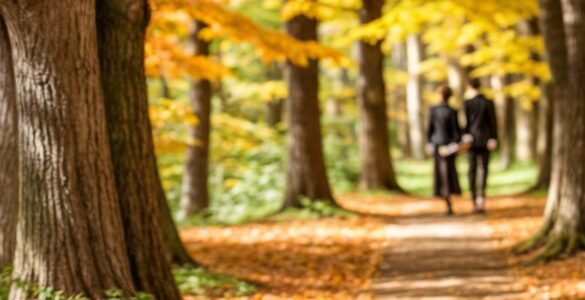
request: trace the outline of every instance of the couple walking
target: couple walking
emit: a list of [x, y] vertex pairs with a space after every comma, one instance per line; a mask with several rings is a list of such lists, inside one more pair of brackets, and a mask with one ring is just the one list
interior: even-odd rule
[[457, 195], [461, 194], [456, 165], [456, 155], [461, 149], [469, 151], [469, 183], [475, 213], [485, 213], [485, 194], [488, 172], [490, 152], [497, 148], [497, 125], [494, 104], [488, 100], [480, 93], [481, 83], [478, 79], [473, 79], [470, 84], [471, 99], [465, 101], [466, 127], [462, 130], [459, 124], [457, 111], [448, 106], [448, 102], [453, 94], [451, 88], [445, 86], [440, 89], [441, 103], [431, 108], [428, 131], [428, 141], [434, 154], [434, 195], [443, 198], [447, 205], [447, 214], [453, 214], [451, 195]]

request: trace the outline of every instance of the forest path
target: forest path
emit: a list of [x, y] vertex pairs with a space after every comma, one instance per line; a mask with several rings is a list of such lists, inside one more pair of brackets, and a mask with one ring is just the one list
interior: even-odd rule
[[444, 204], [439, 200], [411, 198], [402, 200], [392, 211], [382, 211], [382, 215], [390, 215], [387, 219], [386, 236], [392, 238], [384, 252], [382, 263], [370, 291], [379, 299], [531, 299], [527, 286], [513, 274], [507, 262], [498, 237], [494, 235], [487, 216], [470, 214], [472, 209], [468, 199], [457, 199], [455, 205], [457, 214], [453, 216], [443, 216]]

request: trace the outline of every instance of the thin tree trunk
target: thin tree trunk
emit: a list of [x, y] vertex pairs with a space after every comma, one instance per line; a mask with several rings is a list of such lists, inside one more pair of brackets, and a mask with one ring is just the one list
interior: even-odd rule
[[[398, 144], [401, 148], [404, 157], [412, 157], [412, 149], [409, 135], [407, 105], [406, 93], [402, 91], [398, 92], [395, 91], [391, 98], [395, 104], [392, 108], [395, 111], [400, 111], [400, 118], [395, 119], [396, 129], [396, 139]], [[406, 45], [403, 43], [395, 43], [393, 47], [391, 56], [394, 68], [407, 72], [407, 62]]]
[[542, 91], [542, 95], [539, 103], [538, 134], [537, 149], [539, 173], [535, 188], [543, 188], [548, 187], [551, 180], [552, 164], [553, 132], [553, 117], [554, 111], [553, 104], [558, 99], [554, 99], [554, 87], [552, 83], [543, 84]]
[[269, 126], [271, 127], [275, 127], [282, 122], [283, 118], [283, 110], [285, 102], [283, 99], [273, 99], [267, 103], [266, 121]]
[[[266, 123], [271, 127], [275, 127], [280, 124], [283, 120], [283, 110], [285, 102], [285, 99], [275, 97], [267, 103], [266, 119]], [[282, 66], [277, 63], [273, 63], [268, 72], [268, 79], [274, 81], [283, 80], [283, 75]]]
[[[14, 276], [28, 284], [60, 290], [68, 296], [81, 294], [94, 299], [104, 299], [103, 290], [116, 288], [128, 295], [134, 292], [127, 252], [108, 139], [103, 97], [100, 83], [96, 28], [95, 1], [49, 0], [27, 5], [12, 1], [2, 1], [0, 5], [11, 37], [17, 90], [19, 142], [19, 171], [21, 179], [20, 206]], [[10, 300], [31, 299], [22, 287], [16, 284], [11, 291]]]
[[503, 77], [494, 74], [491, 78], [491, 85], [495, 92], [495, 99], [496, 111], [498, 118], [498, 123], [500, 135], [500, 147], [501, 163], [502, 167], [506, 169], [510, 167], [513, 161], [514, 127], [514, 104], [513, 100], [506, 96], [504, 92], [506, 81]]
[[420, 64], [422, 60], [423, 48], [420, 36], [412, 34], [407, 38], [408, 60], [408, 69], [409, 77], [407, 89], [407, 109], [409, 134], [412, 150], [412, 157], [416, 159], [425, 159], [425, 145], [423, 124], [422, 101], [422, 75], [420, 69]]
[[169, 84], [167, 77], [163, 74], [162, 73], [159, 75], [159, 79], [161, 87], [161, 97], [168, 99], [172, 99], [173, 98]]
[[447, 67], [447, 71], [449, 86], [453, 89], [456, 106], [460, 112], [459, 114], [461, 119], [464, 114], [463, 110], [464, 96], [468, 80], [466, 70], [461, 66], [456, 58], [452, 57], [446, 57]]
[[[360, 146], [361, 166], [360, 187], [364, 189], [376, 189], [399, 190], [390, 154], [390, 148], [385, 85], [383, 74], [384, 56], [381, 49], [381, 41], [374, 44], [359, 40], [359, 64], [358, 97], [360, 112], [361, 129], [359, 142]], [[380, 18], [384, 4], [384, 0], [364, 0], [360, 14], [361, 23], [366, 24]]]
[[[538, 112], [540, 107], [531, 102], [532, 103], [518, 103], [517, 114], [517, 138], [516, 157], [522, 161], [530, 161], [537, 160], [538, 156], [537, 150], [538, 138], [537, 129], [538, 131]], [[540, 30], [537, 17], [532, 19], [520, 22], [517, 27], [520, 35], [533, 37], [540, 35]], [[540, 56], [537, 52], [532, 52], [531, 55], [532, 60], [537, 61], [542, 61]], [[540, 83], [540, 79], [536, 77], [532, 77], [531, 80], [535, 86], [544, 87]], [[545, 91], [541, 87], [541, 92], [545, 95]]]
[[536, 158], [535, 151], [536, 142], [535, 131], [535, 126], [536, 122], [535, 117], [535, 110], [534, 103], [531, 103], [527, 106], [520, 101], [515, 101], [516, 123], [516, 141], [515, 156], [518, 161], [532, 161]]
[[180, 299], [167, 258], [161, 227], [160, 189], [161, 183], [157, 175], [157, 167], [151, 127], [148, 112], [148, 106], [144, 59], [145, 30], [149, 20], [149, 8], [146, 0], [98, 0], [98, 31], [102, 86], [104, 91], [110, 142], [118, 195], [120, 200], [127, 244], [127, 250], [135, 286], [138, 290], [148, 292], [158, 299]]
[[[189, 129], [190, 144], [187, 149], [185, 168], [183, 175], [183, 182], [181, 204], [181, 208], [186, 215], [191, 215], [201, 211], [207, 208], [209, 204], [208, 179], [209, 167], [210, 130], [211, 126], [211, 107], [212, 89], [210, 81], [206, 79], [194, 79], [192, 83], [191, 96], [191, 104], [198, 121], [197, 125]], [[209, 55], [209, 42], [199, 38], [199, 33], [208, 26], [200, 21], [194, 21], [194, 30], [191, 40], [194, 47], [194, 55]]]
[[[288, 99], [287, 104], [289, 128], [289, 152], [287, 168], [287, 186], [283, 208], [300, 206], [303, 196], [311, 199], [335, 202], [328, 182], [323, 151], [322, 136], [320, 121], [319, 96], [319, 65], [317, 60], [310, 60], [307, 66], [298, 66], [289, 61], [287, 65], [288, 73]], [[317, 21], [301, 15], [293, 18], [286, 23], [286, 31], [295, 38], [306, 41], [317, 41]]]
[[8, 33], [2, 17], [0, 17], [0, 191], [2, 191], [0, 195], [0, 269], [12, 265], [16, 243], [16, 227], [18, 216], [18, 192], [19, 188], [18, 169], [18, 154], [16, 96], [16, 88], [14, 78], [11, 49]]

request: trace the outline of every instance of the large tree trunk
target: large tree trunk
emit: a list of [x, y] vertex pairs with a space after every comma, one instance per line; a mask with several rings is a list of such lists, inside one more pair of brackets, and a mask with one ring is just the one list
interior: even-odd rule
[[19, 188], [18, 169], [18, 155], [16, 94], [13, 69], [11, 49], [8, 33], [2, 18], [0, 16], [0, 191], [2, 191], [0, 197], [0, 269], [12, 265], [16, 243], [16, 227], [18, 216], [18, 192]]
[[[361, 168], [360, 187], [366, 189], [376, 189], [399, 190], [390, 154], [390, 149], [385, 84], [383, 76], [384, 58], [381, 48], [382, 41], [373, 44], [363, 41], [359, 41], [359, 64], [358, 97], [360, 112], [361, 129], [359, 142], [360, 146]], [[361, 23], [366, 24], [381, 17], [384, 0], [364, 0], [360, 14]]]
[[500, 147], [501, 163], [502, 167], [506, 169], [510, 167], [513, 161], [514, 152], [513, 154], [514, 136], [515, 131], [514, 128], [514, 101], [505, 95], [504, 90], [507, 81], [502, 76], [494, 75], [491, 78], [491, 85], [495, 93], [495, 99], [496, 111], [498, 118], [498, 123], [500, 135]]
[[[104, 299], [103, 291], [117, 287], [126, 294], [132, 294], [134, 290], [126, 249], [123, 227], [109, 147], [97, 49], [95, 1], [49, 0], [25, 4], [20, 2], [2, 1], [0, 6], [10, 33], [17, 89], [19, 144], [19, 171], [21, 178], [20, 203], [14, 276], [28, 284], [60, 290], [69, 296], [81, 294], [94, 299]], [[14, 300], [30, 298], [21, 286], [14, 285], [10, 298]]]
[[[192, 84], [191, 97], [191, 104], [198, 121], [197, 125], [190, 128], [189, 131], [190, 144], [187, 149], [185, 168], [183, 178], [181, 205], [183, 212], [187, 215], [191, 215], [207, 208], [209, 204], [208, 179], [209, 167], [210, 131], [211, 123], [211, 107], [212, 89], [210, 81], [206, 79], [194, 79]], [[191, 40], [194, 47], [194, 55], [209, 55], [209, 42], [199, 38], [199, 33], [208, 26], [200, 21], [194, 21], [194, 30]]]
[[159, 299], [180, 299], [166, 254], [161, 228], [160, 189], [161, 183], [157, 175], [157, 167], [151, 127], [149, 118], [144, 60], [145, 29], [149, 19], [149, 8], [146, 0], [98, 0], [98, 29], [102, 84], [104, 92], [111, 150], [115, 173], [116, 185], [120, 201], [127, 245], [127, 250], [135, 286], [139, 290], [147, 292]]
[[554, 157], [559, 159], [553, 165], [553, 174], [545, 216], [545, 220], [542, 230], [533, 238], [520, 245], [519, 250], [527, 250], [539, 245], [541, 241], [547, 241], [537, 256], [536, 260], [547, 260], [562, 254], [568, 254], [585, 247], [585, 124], [574, 120], [585, 120], [585, 88], [582, 84], [582, 79], [585, 75], [585, 56], [583, 52], [585, 48], [585, 2], [574, 0], [541, 0], [541, 13], [543, 18], [545, 42], [553, 76], [553, 83], [559, 91], [568, 91], [561, 96], [559, 105], [555, 107], [555, 143], [561, 143], [560, 147], [555, 146]]
[[407, 38], [408, 60], [408, 70], [409, 76], [407, 88], [407, 104], [408, 126], [412, 153], [412, 157], [416, 159], [425, 159], [425, 146], [423, 122], [422, 102], [423, 82], [422, 75], [420, 69], [420, 64], [422, 60], [423, 51], [423, 47], [420, 36], [412, 34]]
[[[287, 168], [287, 186], [283, 208], [300, 206], [303, 197], [333, 202], [334, 200], [329, 184], [327, 176], [323, 151], [322, 136], [320, 121], [319, 94], [319, 65], [317, 60], [310, 60], [307, 66], [297, 66], [291, 62], [287, 62], [288, 76], [288, 97], [289, 147], [289, 154]], [[317, 21], [301, 15], [293, 18], [286, 23], [287, 32], [296, 39], [307, 41], [317, 41]]]
[[561, 171], [560, 201], [552, 233], [561, 243], [565, 243], [566, 251], [571, 251], [585, 246], [585, 121], [585, 86], [581, 83], [585, 75], [585, 2], [578, 0], [562, 0], [564, 26], [566, 35], [569, 88], [567, 96], [564, 100], [563, 111], [563, 133], [562, 142], [564, 146], [564, 152], [561, 158], [565, 167]]

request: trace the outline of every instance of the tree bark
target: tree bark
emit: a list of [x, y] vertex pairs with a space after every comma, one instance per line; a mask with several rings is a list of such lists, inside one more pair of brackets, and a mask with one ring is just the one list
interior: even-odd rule
[[579, 249], [585, 248], [585, 123], [574, 121], [585, 119], [585, 88], [582, 84], [582, 79], [585, 75], [585, 56], [583, 52], [585, 48], [585, 2], [573, 0], [540, 0], [541, 10], [544, 26], [545, 43], [553, 77], [553, 83], [560, 93], [567, 91], [560, 98], [559, 105], [554, 107], [555, 137], [554, 142], [561, 145], [554, 147], [554, 157], [559, 159], [553, 165], [553, 173], [543, 228], [536, 235], [519, 246], [520, 251], [529, 250], [546, 242], [535, 259], [539, 261], [551, 259], [563, 254], [570, 254]]
[[13, 68], [10, 42], [7, 30], [2, 17], [0, 17], [0, 191], [2, 191], [0, 197], [0, 269], [12, 265], [16, 243], [16, 226], [18, 218], [18, 192], [19, 188], [18, 167], [18, 154], [16, 96], [16, 89]]
[[[192, 83], [191, 96], [191, 104], [199, 123], [189, 129], [190, 144], [187, 151], [183, 183], [181, 203], [182, 210], [187, 215], [191, 215], [207, 208], [209, 204], [208, 179], [209, 167], [210, 130], [211, 126], [211, 107], [212, 89], [210, 81], [206, 79], [194, 79]], [[209, 42], [199, 38], [199, 33], [208, 26], [200, 21], [194, 21], [194, 31], [191, 38], [191, 41], [194, 47], [194, 55], [209, 55]]]
[[98, 31], [102, 86], [104, 91], [110, 143], [114, 167], [117, 191], [119, 196], [127, 244], [127, 254], [129, 258], [135, 287], [139, 290], [150, 293], [157, 299], [180, 299], [169, 264], [162, 234], [160, 193], [161, 185], [158, 175], [151, 125], [149, 119], [146, 80], [144, 64], [144, 52], [145, 30], [149, 20], [150, 13], [147, 0], [98, 0]]
[[[390, 147], [385, 84], [383, 76], [384, 58], [381, 48], [382, 41], [372, 44], [365, 41], [358, 41], [359, 53], [358, 99], [360, 111], [360, 136], [359, 143], [360, 147], [361, 165], [360, 188], [374, 190], [374, 189], [399, 190], [390, 154]], [[364, 0], [360, 14], [360, 20], [362, 24], [366, 24], [381, 17], [384, 4], [384, 0]]]
[[[37, 2], [2, 1], [0, 7], [10, 33], [17, 90], [19, 153], [19, 171], [21, 179], [20, 202], [14, 277], [29, 284], [59, 290], [70, 296], [80, 294], [96, 299], [102, 299], [104, 290], [116, 288], [128, 295], [134, 292], [127, 253], [109, 146], [102, 90], [100, 84], [96, 29], [95, 1], [50, 0]], [[10, 299], [30, 299], [25, 290], [16, 284], [12, 289]]]
[[[319, 94], [319, 65], [318, 60], [311, 59], [307, 66], [298, 66], [289, 61], [287, 62], [288, 96], [287, 107], [289, 131], [289, 153], [287, 167], [287, 186], [283, 208], [301, 206], [301, 199], [305, 197], [315, 200], [335, 202], [328, 182], [323, 151], [322, 136], [320, 121]], [[297, 39], [305, 41], [317, 41], [317, 21], [301, 15], [293, 18], [286, 23], [286, 29], [289, 35]]]
[[412, 157], [416, 159], [425, 159], [425, 145], [423, 121], [422, 103], [423, 81], [420, 69], [420, 64], [422, 60], [423, 48], [420, 36], [412, 34], [407, 38], [408, 60], [408, 70], [409, 76], [407, 88], [407, 108], [409, 135], [411, 143]]

